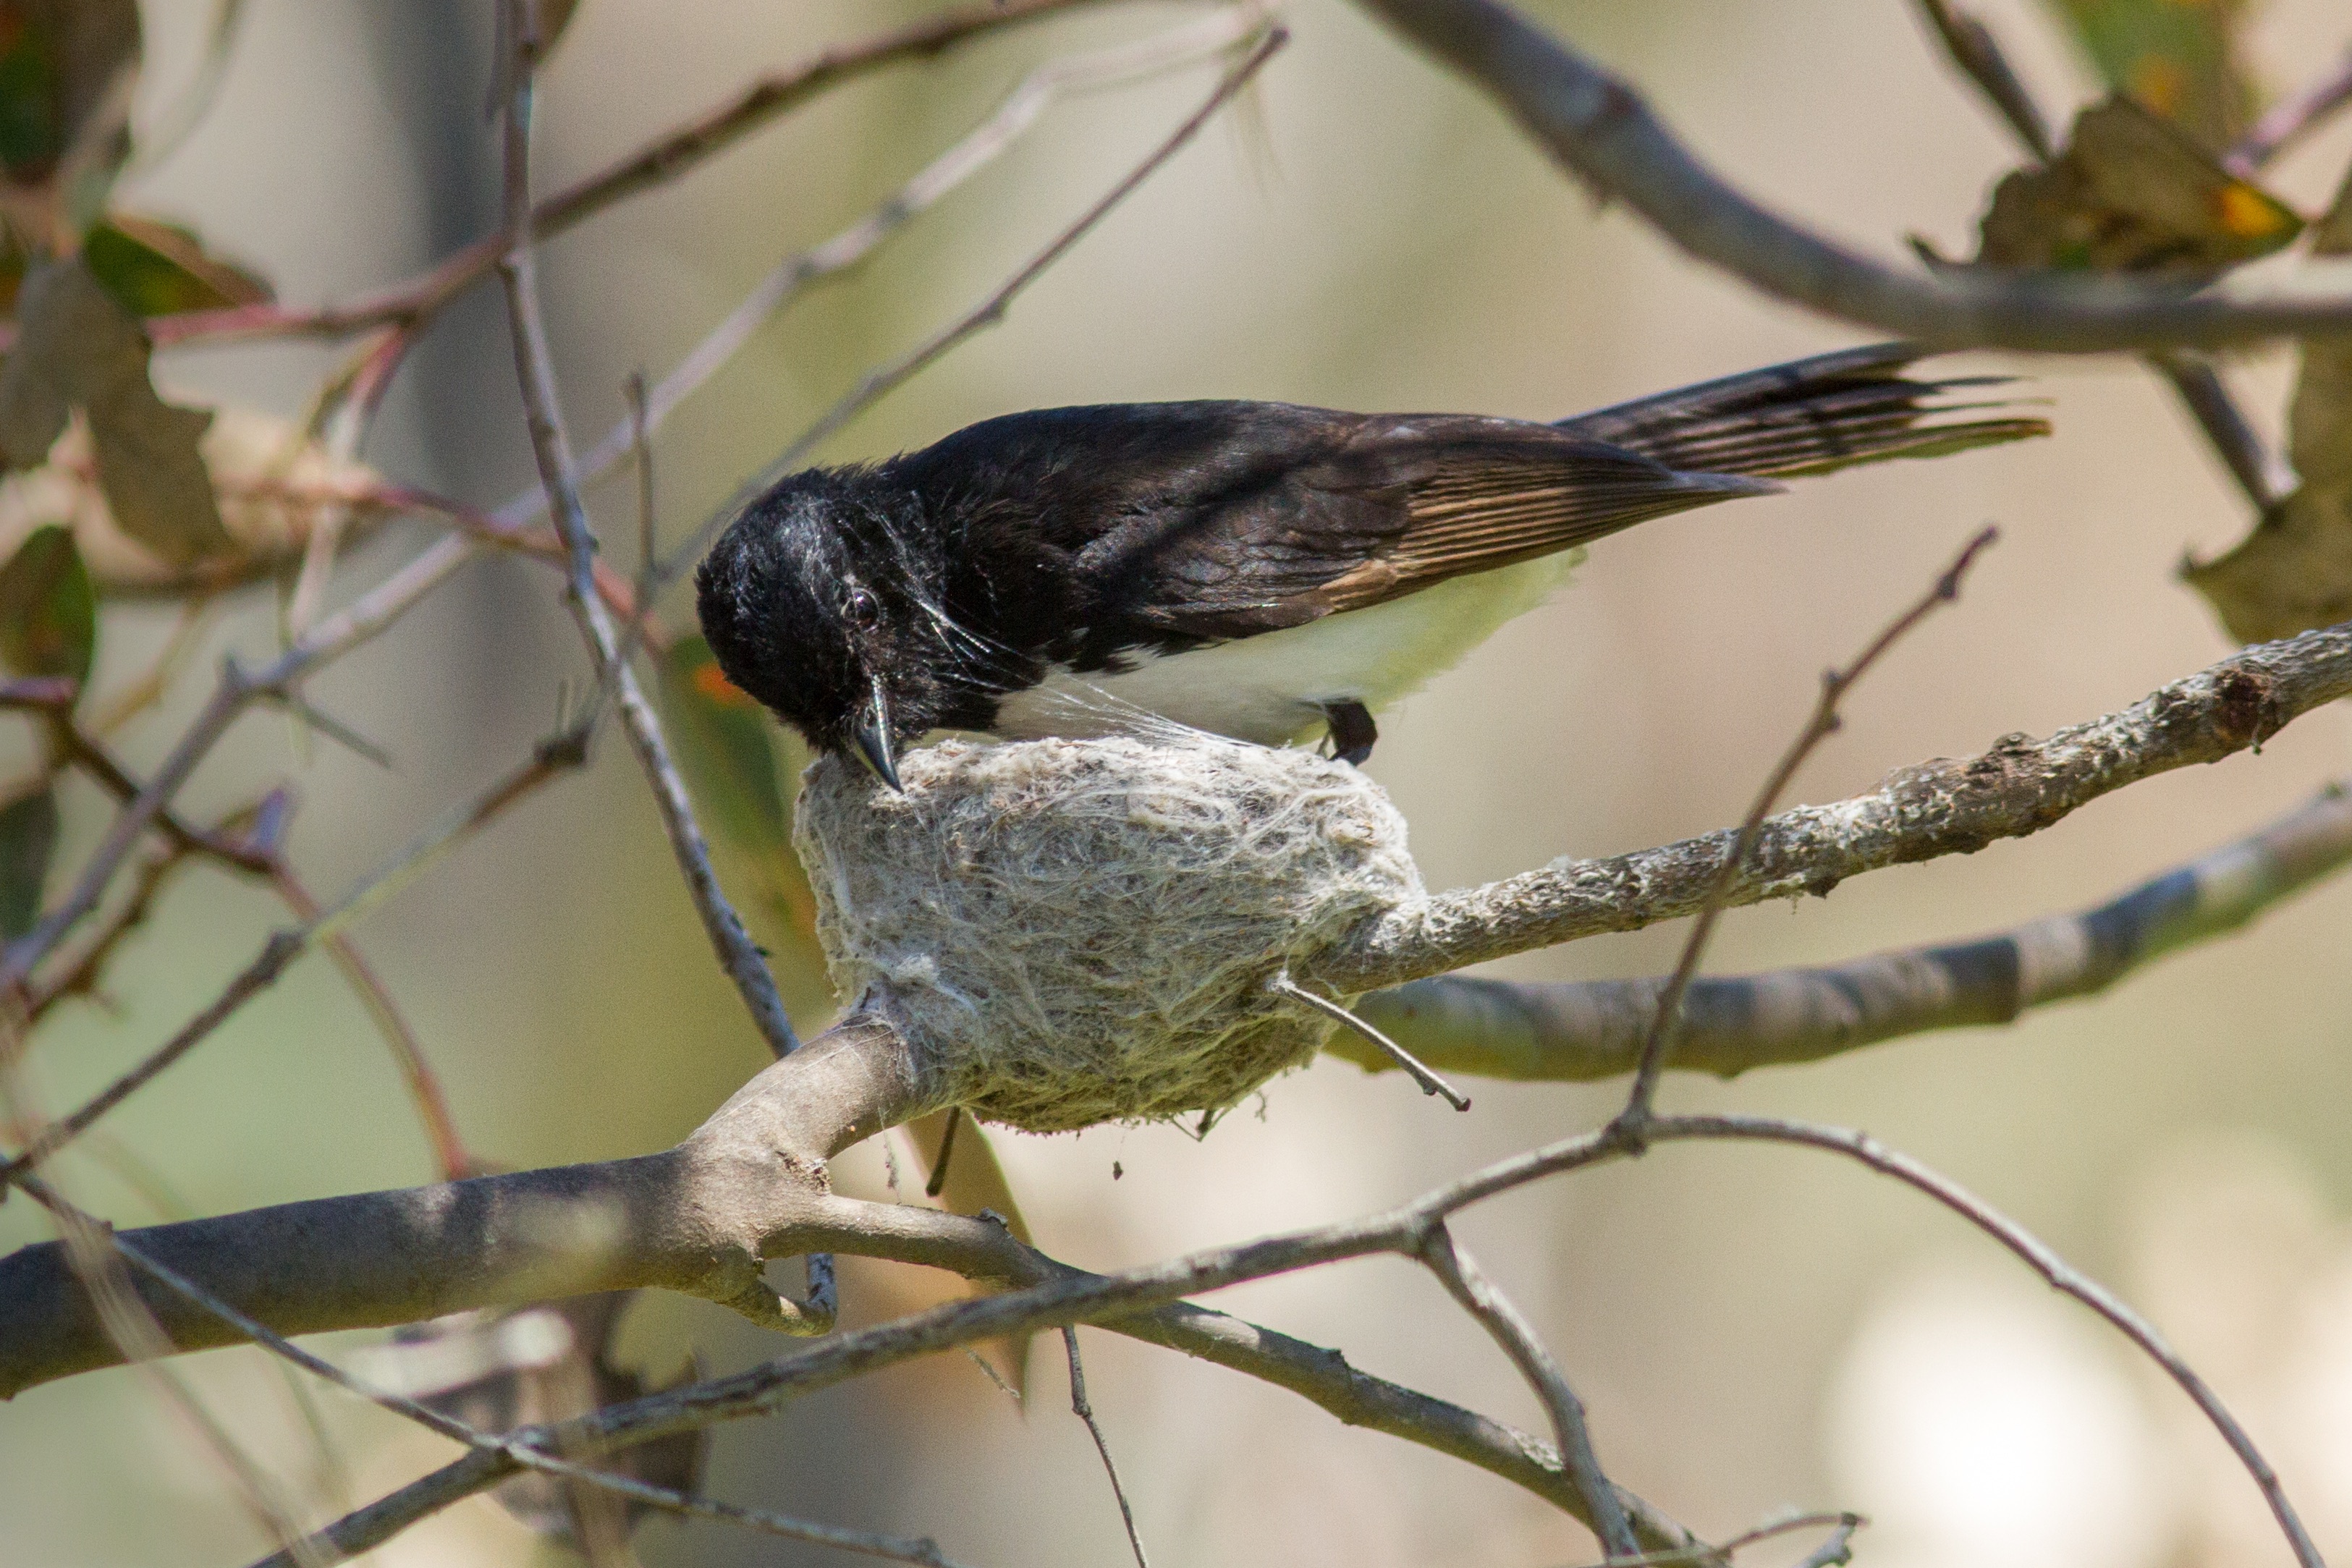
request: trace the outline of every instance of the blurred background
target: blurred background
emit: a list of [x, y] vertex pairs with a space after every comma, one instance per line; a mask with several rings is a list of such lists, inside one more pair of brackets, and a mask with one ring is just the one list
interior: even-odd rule
[[[2004, 534], [1966, 591], [1874, 674], [1797, 789], [1813, 801], [1864, 789], [1894, 767], [2112, 711], [2231, 645], [2173, 569], [2242, 535], [2248, 508], [2165, 390], [2134, 361], [1978, 359], [1954, 368], [2024, 375], [2057, 427], [2049, 441], [1802, 483], [1789, 495], [1659, 521], [1598, 546], [1577, 584], [1384, 720], [1377, 759], [1433, 886], [1650, 844], [1732, 823], [1811, 702], [1820, 669], [1847, 657], [1986, 520]], [[1789, 1505], [1871, 1512], [1867, 1563], [2131, 1568], [2286, 1560], [2221, 1443], [2095, 1322], [1921, 1199], [1807, 1152], [1685, 1146], [1487, 1206], [1459, 1228], [1565, 1361], [1613, 1475], [1707, 1534], [1731, 1534]], [[1297, 0], [1294, 38], [1253, 91], [982, 335], [830, 442], [829, 458], [885, 455], [982, 416], [1041, 403], [1216, 396], [1548, 417], [1862, 339], [1699, 268], [1560, 176], [1487, 105], [1337, 0]], [[1857, 1124], [1950, 1173], [2123, 1291], [2179, 1341], [2268, 1447], [2326, 1550], [2352, 1553], [2351, 879], [2080, 1004], [1727, 1083], [1670, 1081], [1665, 1101]], [[611, 1158], [671, 1144], [765, 1060], [703, 941], [626, 747], [608, 740], [590, 774], [553, 785], [357, 929], [448, 1085], [467, 1141], [509, 1165]], [[215, 110], [126, 196], [265, 271], [290, 302], [335, 300], [404, 277], [495, 224], [489, 7], [446, 0], [249, 0]], [[2017, 157], [1906, 8], [1877, 0], [1545, 0], [1532, 11], [1636, 82], [1703, 156], [1777, 208], [1892, 258], [1910, 233], [1965, 252], [1989, 186]], [[1120, 5], [1017, 30], [846, 89], [547, 247], [542, 272], [569, 413], [583, 439], [618, 417], [629, 372], [663, 373], [780, 258], [848, 223], [974, 124], [1034, 63], [1181, 23], [1179, 7]], [[1502, 1482], [1211, 1366], [1088, 1333], [1088, 1379], [1157, 1565], [1538, 1565], [1594, 1557], [1582, 1531]], [[1485, 1086], [1456, 1118], [1402, 1082], [1330, 1061], [1282, 1080], [1201, 1143], [1166, 1127], [995, 1142], [1041, 1246], [1097, 1269], [1360, 1213], [1610, 1113], [1620, 1088]], [[654, 449], [662, 528], [679, 538], [859, 377], [974, 303], [1187, 114], [1211, 78], [1200, 68], [1064, 102], [1005, 159], [772, 327], [669, 424]], [[317, 700], [393, 752], [389, 772], [251, 716], [187, 796], [198, 816], [296, 777], [295, 861], [330, 895], [526, 753], [584, 670], [551, 571], [492, 559], [317, 685]], [[1124, 1561], [1118, 1515], [1046, 1340], [1025, 1416], [963, 1357], [938, 1357], [719, 1433], [710, 1491], [843, 1523], [933, 1535], [960, 1561], [1042, 1567]], [[124, 1224], [431, 1179], [430, 1155], [370, 1021], [330, 965], [310, 957], [58, 1168], [80, 1200]], [[2352, 769], [2352, 727], [2339, 709], [2305, 718], [2260, 753], [2136, 786], [2040, 836], [1728, 917], [1709, 966], [1731, 973], [1975, 933], [2086, 904], [2242, 833]], [[193, 1440], [139, 1377], [116, 1370], [35, 1389], [0, 1408], [0, 1561], [29, 1566], [241, 1562], [268, 1549]], [[927, 9], [913, 5], [586, 0], [543, 82], [538, 183], [551, 190], [771, 70]], [[202, 869], [177, 882], [96, 1003], [61, 1009], [30, 1054], [42, 1103], [71, 1105], [178, 1026], [284, 917], [265, 893]], [[1543, 1416], [1496, 1349], [1412, 1269], [1372, 1261], [1234, 1291], [1216, 1303], [1347, 1354], [1360, 1366], [1541, 1430]], [[500, 301], [480, 287], [436, 329], [397, 382], [366, 455], [396, 478], [488, 506], [532, 482]], [[206, 1401], [325, 1516], [444, 1461], [449, 1446], [328, 1391], [326, 1453], [258, 1353], [231, 1350], [181, 1364]], [[299, 415], [330, 355], [273, 344], [162, 355], [157, 378], [202, 398]], [[653, 1366], [738, 1367], [781, 1347], [718, 1308], [657, 1299], [625, 1325], [624, 1352]], [[2253, 70], [2274, 96], [2303, 85], [2347, 42], [2336, 0], [2268, 0], [2249, 24]], [[374, 1554], [384, 1566], [557, 1560], [491, 1502], [475, 1499]], [[2046, 11], [2026, 0], [1982, 3], [2047, 108], [2070, 113], [2097, 85]], [[635, 1538], [647, 1564], [834, 1562], [814, 1548], [655, 1519]], [[1519, 977], [1637, 976], [1672, 966], [1674, 926], [1500, 965]], [[208, 6], [150, 5], [144, 115], [195, 70]], [[134, 674], [171, 630], [167, 607], [110, 606], [99, 680]], [[848, 1322], [939, 1300], [952, 1282], [845, 1263]], [[2352, 156], [2351, 121], [2294, 152], [2272, 184], [2309, 213]], [[122, 746], [151, 766], [205, 694], [200, 664]], [[2284, 351], [2232, 366], [2247, 404], [2274, 434], [2294, 364]], [[214, 652], [266, 653], [277, 634], [266, 588], [217, 622]], [[383, 574], [425, 536], [397, 527], [354, 553], [337, 595]], [[886, 1157], [872, 1145], [838, 1162], [842, 1189], [884, 1197]], [[625, 482], [591, 497], [625, 561], [634, 504]], [[68, 801], [67, 864], [108, 817], [90, 796]], [[0, 1249], [47, 1234], [24, 1201], [0, 1207]]]

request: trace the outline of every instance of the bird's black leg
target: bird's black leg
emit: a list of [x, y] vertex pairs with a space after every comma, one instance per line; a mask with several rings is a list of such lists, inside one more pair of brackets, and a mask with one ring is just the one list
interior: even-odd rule
[[1327, 716], [1328, 731], [1335, 758], [1355, 766], [1360, 766], [1368, 760], [1378, 737], [1378, 731], [1370, 712], [1361, 702], [1350, 699], [1325, 702], [1321, 706]]

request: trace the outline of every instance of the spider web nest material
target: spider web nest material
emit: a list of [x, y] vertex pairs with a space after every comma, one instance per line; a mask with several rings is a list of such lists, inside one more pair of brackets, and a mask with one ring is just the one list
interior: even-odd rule
[[1275, 1075], [1311, 1060], [1332, 1026], [1326, 1019], [1265, 990], [1270, 978], [1329, 946], [1365, 916], [1426, 897], [1401, 816], [1380, 788], [1351, 767], [1297, 750], [1271, 749], [1186, 731], [1172, 738], [935, 744], [899, 759], [904, 795], [881, 789], [856, 764], [824, 757], [806, 772], [793, 833], [817, 898], [817, 932], [837, 992], [895, 1015], [921, 1058], [923, 1099], [1038, 1133], [1223, 1111]]

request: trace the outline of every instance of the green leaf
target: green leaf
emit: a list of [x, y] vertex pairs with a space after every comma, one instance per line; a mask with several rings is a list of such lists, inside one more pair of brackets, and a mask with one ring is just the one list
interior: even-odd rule
[[63, 234], [86, 225], [69, 221], [74, 213], [95, 214], [130, 150], [129, 114], [142, 45], [136, 0], [0, 0], [0, 171], [18, 187], [47, 187]]
[[0, 571], [0, 657], [17, 675], [60, 676], [85, 682], [91, 669], [96, 632], [95, 601], [92, 586], [69, 530], [50, 525], [32, 533]]
[[58, 836], [58, 814], [53, 789], [46, 784], [0, 807], [0, 939], [14, 940], [27, 934], [39, 920], [47, 876]]
[[2228, 147], [2247, 126], [2253, 96], [2242, 64], [2237, 43], [2247, 5], [2243, 0], [2048, 0], [2074, 34], [2108, 85], [2216, 151]]
[[18, 340], [0, 370], [0, 456], [11, 469], [43, 463], [74, 407], [83, 409], [89, 421], [99, 483], [118, 528], [171, 565], [229, 552], [235, 547], [221, 520], [213, 483], [196, 444], [212, 420], [209, 413], [166, 404], [149, 382], [150, 345], [138, 321], [101, 286], [87, 265], [79, 259], [41, 266], [26, 277], [20, 291]]
[[779, 779], [805, 765], [797, 740], [781, 732], [758, 702], [729, 682], [699, 633], [678, 637], [660, 656], [660, 691], [673, 746], [691, 794], [709, 824], [739, 854], [759, 881], [762, 895], [787, 932], [803, 946], [801, 968], [821, 973], [822, 961], [814, 948], [815, 904], [791, 839], [791, 816]]
[[2011, 268], [2105, 271], [2189, 279], [2208, 277], [2285, 246], [2302, 231], [2302, 220], [2293, 210], [2258, 187], [2228, 172], [2205, 148], [2126, 98], [2112, 98], [2080, 113], [2063, 152], [2048, 163], [2014, 171], [1999, 183], [1982, 224], [1979, 264]]
[[267, 302], [274, 296], [268, 285], [257, 275], [208, 254], [196, 235], [187, 228], [119, 212], [101, 222], [85, 237], [81, 256], [94, 277], [131, 315], [144, 317]]
[[745, 847], [764, 848], [789, 843], [789, 821], [781, 793], [768, 722], [759, 704], [728, 681], [700, 634], [679, 637], [659, 661], [665, 706], [672, 715], [678, 756], [693, 792], [707, 803], [719, 830]]

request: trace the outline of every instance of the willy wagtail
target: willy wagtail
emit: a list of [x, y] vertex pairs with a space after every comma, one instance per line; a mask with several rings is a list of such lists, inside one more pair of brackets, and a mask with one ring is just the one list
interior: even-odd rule
[[1582, 545], [1647, 518], [1781, 487], [1774, 480], [1897, 456], [1927, 456], [2047, 433], [2042, 419], [1964, 416], [1988, 405], [1947, 400], [1984, 381], [1916, 381], [1900, 374], [1922, 350], [1892, 343], [1824, 354], [1548, 423], [1463, 414], [1360, 414], [1273, 402], [1215, 401], [1054, 408], [989, 419], [887, 462], [807, 470], [779, 482], [728, 527], [698, 572], [699, 621], [723, 673], [824, 751], [853, 752], [895, 789], [898, 749], [936, 729], [1073, 738], [1133, 728], [1148, 716], [1267, 746], [1328, 736], [1335, 755], [1360, 764], [1373, 748], [1375, 711], [1413, 690], [1561, 583]]

